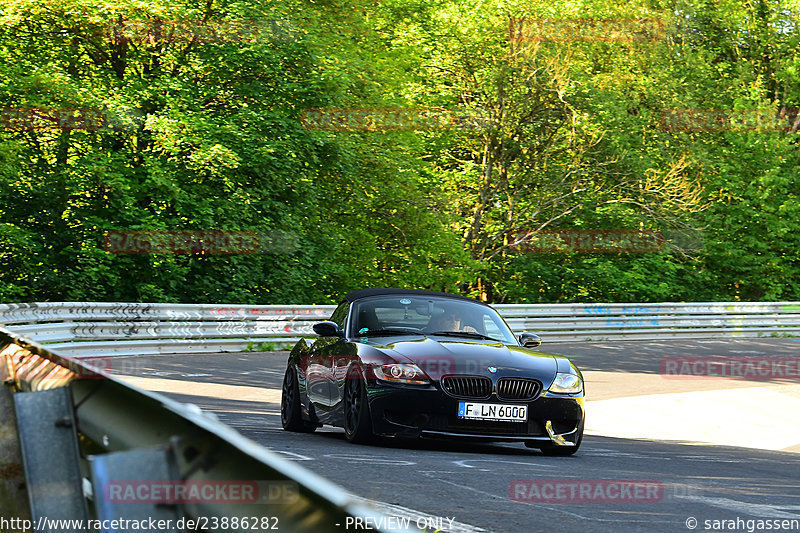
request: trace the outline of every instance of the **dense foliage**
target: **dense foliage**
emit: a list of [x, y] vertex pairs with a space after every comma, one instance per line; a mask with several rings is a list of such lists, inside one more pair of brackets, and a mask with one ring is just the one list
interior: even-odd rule
[[[743, 300], [800, 300], [800, 182], [797, 138], [800, 133], [799, 5], [774, 0], [682, 2], [656, 0], [619, 5], [596, 0], [542, 4], [495, 0], [475, 4], [448, 0], [187, 2], [122, 0], [8, 0], [0, 9], [0, 301], [82, 300], [274, 303], [327, 303], [348, 290], [374, 285], [457, 291], [499, 302]], [[105, 245], [107, 231], [174, 231], [255, 231], [261, 244], [257, 254], [112, 253]], [[583, 250], [534, 253], [520, 241], [555, 231], [642, 230], [664, 234], [667, 243], [656, 253], [601, 253]], [[675, 109], [690, 127], [669, 127]]]

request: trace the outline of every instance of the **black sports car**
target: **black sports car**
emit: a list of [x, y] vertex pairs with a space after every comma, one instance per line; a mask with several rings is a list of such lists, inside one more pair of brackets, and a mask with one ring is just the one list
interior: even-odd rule
[[301, 339], [291, 351], [282, 389], [281, 417], [284, 430], [310, 432], [325, 424], [342, 427], [349, 442], [368, 442], [373, 436], [422, 437], [461, 437], [499, 441], [519, 441], [553, 455], [572, 455], [581, 445], [584, 423], [584, 391], [582, 374], [567, 358], [531, 350], [541, 344], [537, 335], [523, 332], [517, 339], [500, 315], [489, 305], [464, 297], [429, 291], [393, 289], [364, 289], [347, 294], [329, 320], [312, 326], [319, 338], [311, 344]]

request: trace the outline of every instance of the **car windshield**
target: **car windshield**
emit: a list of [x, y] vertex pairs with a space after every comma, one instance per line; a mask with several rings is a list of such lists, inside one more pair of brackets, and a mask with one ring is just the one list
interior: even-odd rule
[[385, 334], [393, 335], [405, 333], [411, 333], [494, 340], [507, 344], [517, 344], [514, 335], [496, 311], [490, 307], [474, 302], [443, 297], [427, 296], [389, 295], [362, 299], [354, 303], [351, 333], [355, 336], [363, 336]]

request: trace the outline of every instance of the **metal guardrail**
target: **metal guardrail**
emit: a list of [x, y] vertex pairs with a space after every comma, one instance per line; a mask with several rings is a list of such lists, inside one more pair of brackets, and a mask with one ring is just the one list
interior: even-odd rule
[[[314, 336], [312, 324], [329, 317], [335, 307], [330, 305], [265, 306], [193, 304], [95, 303], [39, 303], [0, 305], [0, 323], [7, 325], [8, 329], [32, 338], [63, 354], [81, 356], [106, 356], [136, 354], [174, 354], [198, 352], [230, 352], [257, 349], [264, 343], [282, 346], [294, 343], [302, 336]], [[800, 335], [800, 302], [754, 303], [704, 302], [698, 303], [551, 304], [503, 304], [495, 306], [515, 332], [530, 331], [539, 333], [545, 342], [621, 340], [652, 340], [677, 338], [755, 337]]]
[[[59, 354], [0, 327], [0, 403], [4, 408], [0, 422], [0, 450], [5, 488], [0, 495], [0, 506], [7, 521], [9, 511], [19, 512], [16, 518], [32, 521], [21, 529], [52, 532], [153, 530], [153, 526], [113, 525], [113, 520], [161, 520], [158, 531], [196, 530], [185, 522], [193, 519], [205, 531], [237, 531], [264, 530], [337, 532], [357, 519], [385, 532], [386, 518], [337, 486], [248, 439], [195, 406], [179, 403], [156, 393], [144, 391], [95, 370], [90, 364]], [[202, 487], [203, 497], [163, 501], [154, 496], [142, 498], [138, 486], [162, 487]], [[244, 485], [252, 487], [247, 498], [213, 495], [214, 488]], [[134, 501], [119, 501], [109, 487], [138, 487]], [[61, 520], [84, 520], [83, 524], [57, 522]], [[29, 502], [30, 515], [23, 512], [24, 501]]]
[[696, 302], [692, 303], [647, 303], [527, 305], [503, 305], [501, 312], [515, 331], [523, 329], [540, 332], [543, 338], [549, 341], [602, 340], [655, 340], [681, 338], [718, 338], [792, 336], [800, 334], [800, 302]]
[[271, 343], [279, 346], [296, 342], [302, 336], [313, 336], [312, 324], [329, 318], [335, 306], [292, 306], [270, 305], [265, 306], [185, 304], [49, 302], [40, 303], [0, 305], [0, 322], [11, 330], [43, 343], [62, 354], [80, 357], [101, 356], [243, 351], [263, 343]]

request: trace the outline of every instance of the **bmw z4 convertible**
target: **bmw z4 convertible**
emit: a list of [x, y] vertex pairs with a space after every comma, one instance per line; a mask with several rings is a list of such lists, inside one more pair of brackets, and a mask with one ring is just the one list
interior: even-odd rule
[[430, 291], [394, 289], [361, 289], [346, 295], [329, 320], [312, 326], [319, 337], [311, 343], [302, 338], [291, 351], [282, 387], [281, 418], [284, 430], [308, 433], [325, 424], [344, 428], [347, 440], [362, 444], [377, 436], [413, 438], [424, 437], [482, 439], [492, 441], [519, 441], [548, 455], [574, 455], [582, 441], [585, 413], [583, 376], [567, 358], [534, 350], [541, 343], [537, 334], [523, 333], [517, 338], [500, 315], [489, 305], [461, 296]]

